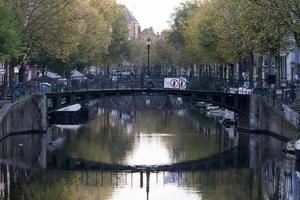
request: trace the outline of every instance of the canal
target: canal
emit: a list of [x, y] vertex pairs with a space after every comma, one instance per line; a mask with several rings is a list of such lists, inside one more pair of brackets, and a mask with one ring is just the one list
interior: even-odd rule
[[[285, 143], [277, 137], [265, 135], [238, 133], [236, 127], [223, 127], [220, 118], [211, 116], [191, 105], [179, 106], [180, 102], [172, 101], [161, 106], [154, 106], [154, 102], [158, 103], [164, 101], [158, 97], [154, 99], [140, 99], [134, 103], [140, 106], [119, 103], [109, 100], [97, 104], [96, 117], [86, 125], [54, 125], [50, 127], [45, 135], [31, 135], [11, 137], [0, 143], [0, 199], [7, 200], [136, 200], [144, 199], [162, 200], [231, 200], [287, 199], [300, 200], [300, 174], [295, 159], [282, 153]], [[125, 166], [130, 166], [137, 170], [127, 170]], [[146, 171], [151, 168], [156, 170]]]

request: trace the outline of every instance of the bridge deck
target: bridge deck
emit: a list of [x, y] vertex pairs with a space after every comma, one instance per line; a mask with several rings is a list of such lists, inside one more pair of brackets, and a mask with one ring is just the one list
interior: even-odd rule
[[159, 89], [142, 89], [136, 88], [134, 89], [113, 89], [93, 90], [75, 91], [71, 92], [47, 93], [47, 97], [48, 111], [49, 113], [53, 112], [58, 109], [77, 103], [81, 103], [102, 98], [116, 96], [144, 95], [171, 95], [183, 97], [185, 99], [196, 101], [201, 101], [214, 104], [245, 115], [249, 114], [250, 99], [250, 95], [236, 94], [221, 92], [198, 91], [194, 90], [181, 90]]

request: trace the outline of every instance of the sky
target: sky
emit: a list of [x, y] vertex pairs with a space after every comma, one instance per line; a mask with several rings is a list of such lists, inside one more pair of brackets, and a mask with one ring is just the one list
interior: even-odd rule
[[146, 28], [153, 27], [154, 31], [156, 32], [160, 32], [165, 29], [169, 27], [168, 21], [170, 20], [170, 17], [174, 10], [180, 3], [181, 2], [186, 1], [184, 0], [118, 0], [116, 1], [120, 4], [124, 4], [132, 13], [138, 21], [139, 22], [142, 29], [142, 30]]

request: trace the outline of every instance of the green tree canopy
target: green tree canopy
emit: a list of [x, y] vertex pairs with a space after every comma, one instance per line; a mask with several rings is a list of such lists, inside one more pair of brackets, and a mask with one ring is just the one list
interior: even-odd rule
[[[246, 58], [255, 53], [264, 53], [269, 52], [273, 55], [277, 55], [281, 50], [289, 51], [289, 37], [292, 33], [283, 25], [281, 17], [271, 10], [255, 3], [251, 0], [247, 0], [242, 2], [238, 0], [206, 0], [201, 2], [196, 10], [189, 8], [191, 14], [184, 24], [183, 35], [185, 44], [182, 48], [186, 53], [187, 62], [199, 64], [229, 63], [230, 64], [236, 63], [241, 58]], [[173, 30], [174, 34], [178, 31]]]
[[20, 51], [21, 41], [20, 32], [18, 28], [20, 23], [20, 20], [19, 15], [16, 10], [10, 8], [5, 5], [4, 0], [0, 0], [0, 62], [3, 61], [1, 62], [7, 61], [12, 58], [17, 57], [20, 55]]
[[6, 0], [9, 6], [16, 8], [20, 11], [21, 15], [22, 23], [20, 23], [21, 36], [23, 41], [23, 48], [26, 49], [27, 61], [31, 61], [37, 63], [41, 66], [45, 66], [55, 71], [62, 72], [70, 71], [75, 68], [85, 67], [93, 65], [98, 66], [115, 63], [121, 63], [128, 55], [129, 49], [127, 21], [122, 10], [117, 4], [115, 0], [19, 0]]
[[298, 47], [300, 47], [300, 5], [298, 0], [271, 0], [273, 1], [267, 0], [250, 0], [255, 3], [274, 15], [276, 15], [280, 20], [280, 25], [285, 27], [295, 38]]

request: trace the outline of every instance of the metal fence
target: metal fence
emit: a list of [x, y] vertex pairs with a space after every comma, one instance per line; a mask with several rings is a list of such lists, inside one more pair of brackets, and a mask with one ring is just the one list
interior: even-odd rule
[[[159, 75], [153, 76], [148, 76], [144, 74], [138, 75], [131, 74], [125, 76], [120, 74], [118, 75], [101, 75], [89, 77], [80, 77], [64, 78], [52, 79], [44, 76], [25, 83], [11, 83], [9, 88], [7, 89], [6, 94], [14, 100], [21, 98], [27, 95], [49, 93], [70, 92], [83, 91], [96, 90], [113, 89], [117, 90], [126, 89], [138, 89], [164, 88], [164, 78], [168, 77]], [[274, 95], [272, 90], [269, 88], [264, 88], [259, 86], [254, 82], [230, 79], [223, 79], [208, 77], [181, 77], [171, 77], [174, 78], [183, 78], [187, 80], [187, 84], [186, 85], [188, 90], [195, 90], [230, 93], [253, 94], [265, 96], [271, 100], [278, 101], [278, 95]], [[282, 98], [283, 101], [286, 98]]]
[[283, 104], [282, 107], [283, 108], [284, 118], [297, 128], [299, 128], [299, 124], [300, 120], [299, 120], [300, 118], [299, 113], [296, 112], [288, 106]]
[[[10, 83], [10, 84], [5, 93], [12, 98], [13, 101], [17, 100], [28, 95], [51, 93], [69, 92], [111, 89], [117, 90], [128, 89], [164, 88], [164, 78], [168, 78], [165, 76], [158, 76], [136, 75], [125, 76], [119, 75], [98, 75], [100, 76], [86, 77], [78, 77], [53, 79], [45, 77], [38, 78], [25, 83]], [[208, 77], [180, 77], [171, 77], [174, 78], [185, 78], [187, 81], [187, 90], [197, 90], [215, 92], [247, 94], [253, 94], [263, 96], [266, 102], [271, 106], [278, 109], [282, 113], [286, 120], [290, 121], [294, 126], [299, 127], [300, 118], [298, 113], [288, 106], [294, 101], [294, 92], [290, 89], [275, 89], [257, 86], [257, 83], [231, 79], [223, 79]]]

